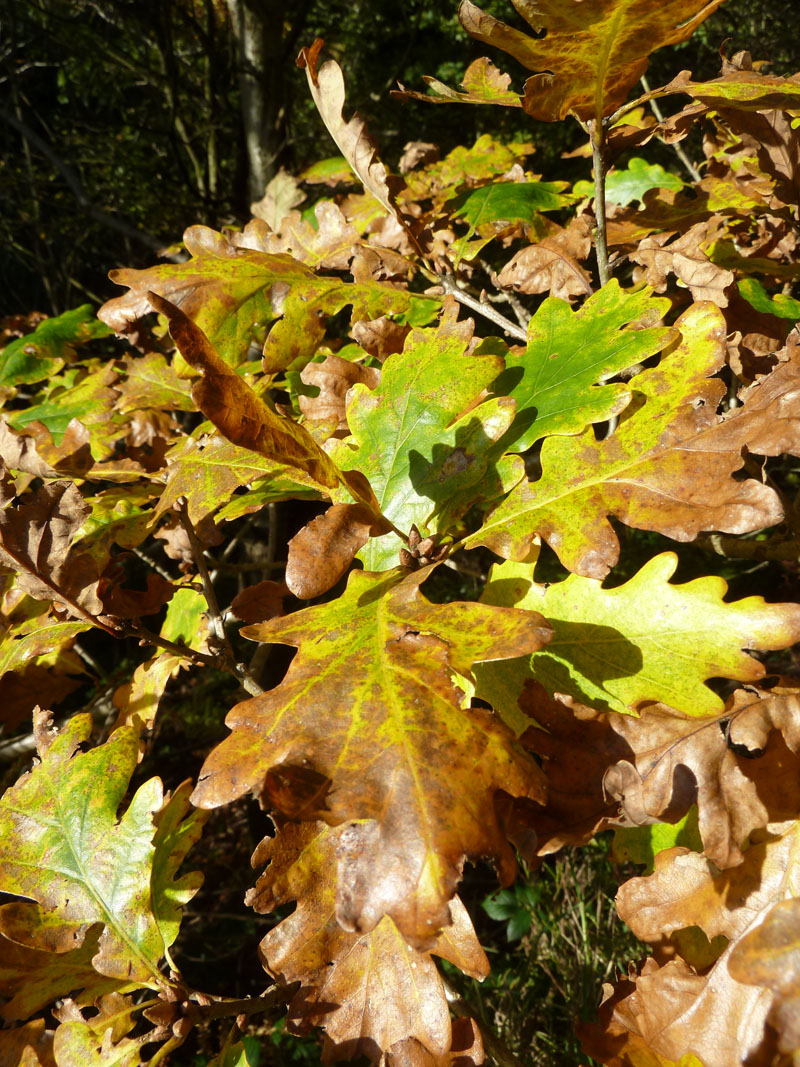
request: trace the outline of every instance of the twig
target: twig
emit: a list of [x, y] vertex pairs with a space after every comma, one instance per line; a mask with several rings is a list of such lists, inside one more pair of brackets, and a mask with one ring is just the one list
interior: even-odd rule
[[762, 561], [797, 561], [800, 557], [800, 538], [777, 538], [759, 541], [753, 540], [743, 540], [733, 536], [716, 533], [698, 535], [696, 543], [699, 548], [729, 558], [752, 559]]
[[506, 333], [523, 342], [527, 341], [527, 332], [512, 322], [488, 304], [482, 302], [461, 289], [452, 274], [437, 275], [437, 281], [447, 295], [451, 295], [460, 303], [481, 315], [501, 328]]
[[136, 556], [144, 562], [164, 579], [171, 582], [173, 581], [173, 576], [155, 560], [154, 560], [146, 553], [135, 545], [131, 550]]
[[203, 547], [198, 538], [193, 524], [189, 516], [187, 503], [184, 498], [179, 506], [178, 515], [187, 535], [203, 589], [208, 608], [208, 617], [211, 630], [218, 647], [222, 649], [222, 661], [239, 680], [245, 690], [252, 696], [263, 694], [264, 690], [253, 677], [245, 664], [237, 661], [233, 648], [224, 628], [224, 624], [206, 562]]
[[596, 220], [595, 237], [595, 244], [599, 278], [601, 287], [607, 283], [610, 275], [609, 270], [606, 231], [605, 190], [606, 168], [606, 144], [604, 120], [599, 116], [592, 124], [590, 135], [593, 159], [595, 216]]
[[190, 660], [199, 665], [210, 666], [222, 670], [227, 669], [219, 657], [197, 651], [184, 644], [170, 641], [150, 631], [140, 623], [130, 623], [124, 629], [123, 636], [137, 637], [140, 641], [148, 643], [179, 656]]
[[[682, 146], [679, 142], [673, 142], [671, 146], [694, 182], [700, 182], [701, 176], [698, 170], [688, 156]], [[648, 102], [653, 113], [659, 123], [664, 123], [664, 116], [655, 98], [650, 98]], [[644, 74], [640, 80], [641, 84], [644, 89], [646, 94], [651, 92], [647, 78]]]

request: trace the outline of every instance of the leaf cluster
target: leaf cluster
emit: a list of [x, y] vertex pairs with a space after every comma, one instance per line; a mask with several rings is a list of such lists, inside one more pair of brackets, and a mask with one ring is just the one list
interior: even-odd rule
[[[340, 153], [313, 177], [350, 170], [360, 184], [297, 210], [307, 194], [293, 178], [273, 186], [263, 213], [240, 230], [190, 226], [181, 260], [111, 274], [126, 291], [100, 308], [98, 325], [85, 308], [37, 323], [13, 320], [0, 359], [0, 682], [8, 782], [0, 801], [1, 1053], [10, 1064], [162, 1063], [217, 1019], [284, 1018], [290, 1033], [324, 1032], [324, 1061], [362, 1057], [388, 1065], [502, 1062], [506, 1054], [480, 1012], [452, 1017], [453, 975], [485, 980], [490, 964], [459, 891], [467, 862], [491, 864], [502, 891], [485, 906], [517, 938], [527, 936], [540, 891], [512, 888], [520, 869], [536, 872], [552, 854], [614, 828], [616, 854], [650, 866], [619, 889], [618, 912], [652, 954], [606, 992], [598, 1020], [577, 1027], [586, 1053], [605, 1064], [793, 1064], [799, 1048], [797, 959], [800, 691], [789, 650], [800, 638], [800, 605], [754, 592], [733, 598], [711, 553], [796, 569], [799, 541], [790, 456], [800, 455], [793, 284], [797, 274], [800, 79], [769, 76], [744, 53], [725, 60], [718, 78], [697, 82], [688, 71], [629, 100], [654, 48], [686, 40], [718, 3], [672, 0], [656, 10], [639, 0], [515, 3], [529, 34], [462, 0], [460, 21], [474, 38], [512, 56], [532, 73], [520, 89], [486, 56], [469, 65], [459, 91], [432, 82], [431, 102], [517, 108], [537, 121], [578, 121], [593, 159], [593, 185], [546, 181], [529, 167], [532, 144], [483, 137], [444, 156], [423, 141], [409, 146], [398, 175], [390, 173], [359, 114], [346, 117], [344, 74], [318, 42], [300, 52], [311, 95]], [[181, 868], [212, 812], [233, 813], [248, 797], [271, 817], [255, 844], [247, 908], [266, 919], [258, 954], [270, 984], [261, 996], [235, 997], [196, 987], [182, 972], [179, 938], [203, 876]], [[228, 729], [165, 789], [172, 696], [211, 681]], [[686, 176], [624, 154], [656, 142], [679, 147], [690, 130], [702, 131], [704, 159]], [[231, 1029], [214, 1062], [245, 1063], [249, 1053]], [[673, 580], [690, 542], [708, 563], [688, 580]], [[625, 552], [648, 537], [659, 546], [640, 561]], [[126, 648], [122, 677], [100, 666]]]

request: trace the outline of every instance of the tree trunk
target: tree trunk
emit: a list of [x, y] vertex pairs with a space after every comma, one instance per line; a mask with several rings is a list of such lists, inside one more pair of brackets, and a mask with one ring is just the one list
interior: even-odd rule
[[248, 167], [247, 189], [250, 202], [263, 197], [265, 187], [277, 169], [279, 157], [286, 146], [286, 124], [288, 99], [285, 63], [285, 32], [287, 24], [285, 0], [226, 0], [236, 47], [241, 99], [241, 111]]

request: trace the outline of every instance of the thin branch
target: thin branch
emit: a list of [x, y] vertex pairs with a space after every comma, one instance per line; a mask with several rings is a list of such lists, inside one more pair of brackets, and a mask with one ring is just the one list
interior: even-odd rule
[[141, 642], [145, 642], [176, 655], [190, 660], [198, 665], [209, 666], [222, 670], [227, 669], [220, 657], [211, 655], [197, 651], [184, 644], [170, 641], [150, 631], [140, 623], [130, 623], [124, 629], [122, 635], [138, 638]]
[[601, 287], [607, 284], [610, 276], [609, 269], [606, 230], [605, 190], [606, 168], [606, 142], [604, 121], [599, 117], [593, 123], [591, 129], [591, 142], [593, 162], [595, 196], [594, 197], [596, 225], [595, 232], [595, 244], [599, 278]]
[[[689, 158], [682, 146], [679, 142], [673, 142], [671, 146], [681, 162], [694, 182], [700, 182], [701, 178], [700, 173], [694, 164]], [[655, 98], [649, 98], [649, 105], [658, 122], [663, 124], [665, 120], [659, 105]], [[650, 92], [650, 87], [647, 79], [644, 74], [640, 80], [646, 94]]]
[[696, 543], [699, 548], [729, 558], [750, 559], [760, 561], [797, 561], [800, 557], [800, 538], [772, 538], [765, 540], [748, 540], [729, 535], [711, 533], [698, 536]]
[[449, 273], [437, 276], [437, 282], [442, 288], [445, 294], [451, 295], [460, 303], [481, 315], [498, 326], [506, 333], [520, 341], [527, 342], [527, 332], [498, 312], [491, 305], [482, 302], [460, 288], [454, 276]]

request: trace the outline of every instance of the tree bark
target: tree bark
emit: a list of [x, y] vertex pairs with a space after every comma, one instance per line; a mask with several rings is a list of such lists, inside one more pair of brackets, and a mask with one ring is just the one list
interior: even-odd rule
[[241, 100], [241, 113], [248, 168], [247, 189], [250, 202], [263, 197], [265, 187], [278, 168], [279, 158], [286, 147], [286, 137], [288, 100], [285, 46], [285, 35], [289, 20], [284, 0], [226, 0], [236, 47]]

